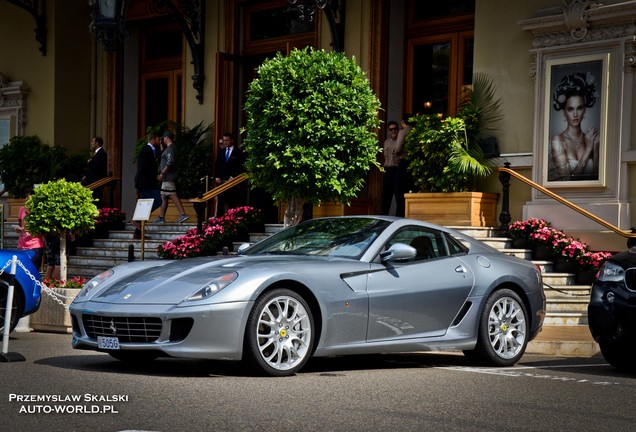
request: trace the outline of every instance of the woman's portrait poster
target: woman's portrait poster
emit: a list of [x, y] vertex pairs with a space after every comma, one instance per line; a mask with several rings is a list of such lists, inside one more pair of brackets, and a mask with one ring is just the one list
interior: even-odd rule
[[547, 65], [549, 89], [545, 99], [549, 114], [548, 119], [546, 162], [548, 183], [557, 182], [599, 182], [602, 169], [605, 130], [603, 115], [605, 79], [605, 70], [606, 64], [603, 57], [585, 61], [576, 60], [568, 63], [560, 62], [552, 62]]

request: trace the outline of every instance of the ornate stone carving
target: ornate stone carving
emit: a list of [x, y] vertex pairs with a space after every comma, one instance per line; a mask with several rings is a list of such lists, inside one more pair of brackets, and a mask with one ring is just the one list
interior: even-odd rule
[[25, 112], [26, 110], [26, 97], [30, 90], [27, 84], [21, 81], [12, 81], [4, 74], [0, 72], [0, 117], [4, 117], [15, 118], [17, 128], [15, 132], [18, 135], [22, 135], [27, 119]]
[[565, 0], [564, 1], [564, 6], [561, 10], [565, 20], [565, 25], [569, 28], [571, 37], [576, 40], [583, 40], [587, 34], [590, 25], [589, 20], [589, 16], [585, 12], [590, 8], [596, 6], [596, 2], [588, 0], [573, 0], [569, 3]]
[[598, 41], [623, 38], [633, 38], [636, 34], [636, 3], [632, 1], [604, 5], [591, 0], [564, 0], [563, 6], [539, 11], [538, 16], [519, 22], [523, 29], [534, 33], [533, 48], [539, 49]]

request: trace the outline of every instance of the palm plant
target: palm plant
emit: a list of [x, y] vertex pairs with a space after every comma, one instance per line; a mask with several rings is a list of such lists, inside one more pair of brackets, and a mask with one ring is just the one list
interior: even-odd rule
[[434, 115], [417, 116], [413, 119], [415, 124], [406, 141], [406, 157], [409, 162], [409, 168], [415, 183], [422, 191], [433, 192], [455, 192], [473, 190], [477, 178], [488, 176], [492, 171], [492, 162], [483, 151], [482, 142], [488, 131], [494, 130], [492, 125], [501, 119], [501, 98], [496, 98], [494, 85], [490, 77], [483, 74], [475, 74], [472, 89], [467, 90], [460, 104], [457, 116], [441, 119]]

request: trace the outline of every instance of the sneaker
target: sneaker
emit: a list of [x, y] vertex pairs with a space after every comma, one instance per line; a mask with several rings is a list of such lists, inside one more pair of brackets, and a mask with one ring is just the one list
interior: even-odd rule
[[162, 217], [157, 217], [153, 222], [153, 223], [158, 224], [163, 224], [165, 223], [165, 219]]
[[176, 222], [179, 223], [179, 224], [184, 222], [189, 219], [189, 216], [185, 214], [182, 214]]

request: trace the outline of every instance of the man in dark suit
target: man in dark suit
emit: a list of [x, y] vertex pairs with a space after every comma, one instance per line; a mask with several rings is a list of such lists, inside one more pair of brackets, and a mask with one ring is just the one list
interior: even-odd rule
[[[107, 176], [107, 155], [103, 147], [103, 138], [96, 136], [91, 141], [91, 149], [93, 152], [93, 156], [88, 161], [86, 175], [84, 178], [84, 184], [89, 185]], [[97, 200], [96, 205], [99, 209], [103, 207], [103, 191], [104, 187], [101, 186], [93, 190], [93, 197]]]
[[[219, 185], [235, 177], [244, 172], [244, 154], [241, 148], [234, 144], [234, 137], [232, 133], [227, 132], [223, 134], [223, 138], [220, 144], [220, 150], [217, 156], [215, 175], [215, 182]], [[245, 187], [242, 185], [237, 185], [236, 187], [219, 195], [218, 200], [217, 210], [221, 215], [231, 208], [242, 206], [247, 204]]]
[[[151, 212], [160, 207], [162, 201], [158, 185], [158, 167], [157, 158], [160, 147], [161, 138], [154, 133], [150, 133], [147, 138], [148, 142], [144, 145], [137, 158], [137, 169], [135, 177], [135, 186], [139, 198], [147, 199], [152, 198], [153, 202]], [[138, 221], [131, 221], [136, 229], [133, 238], [141, 238], [140, 225]]]

